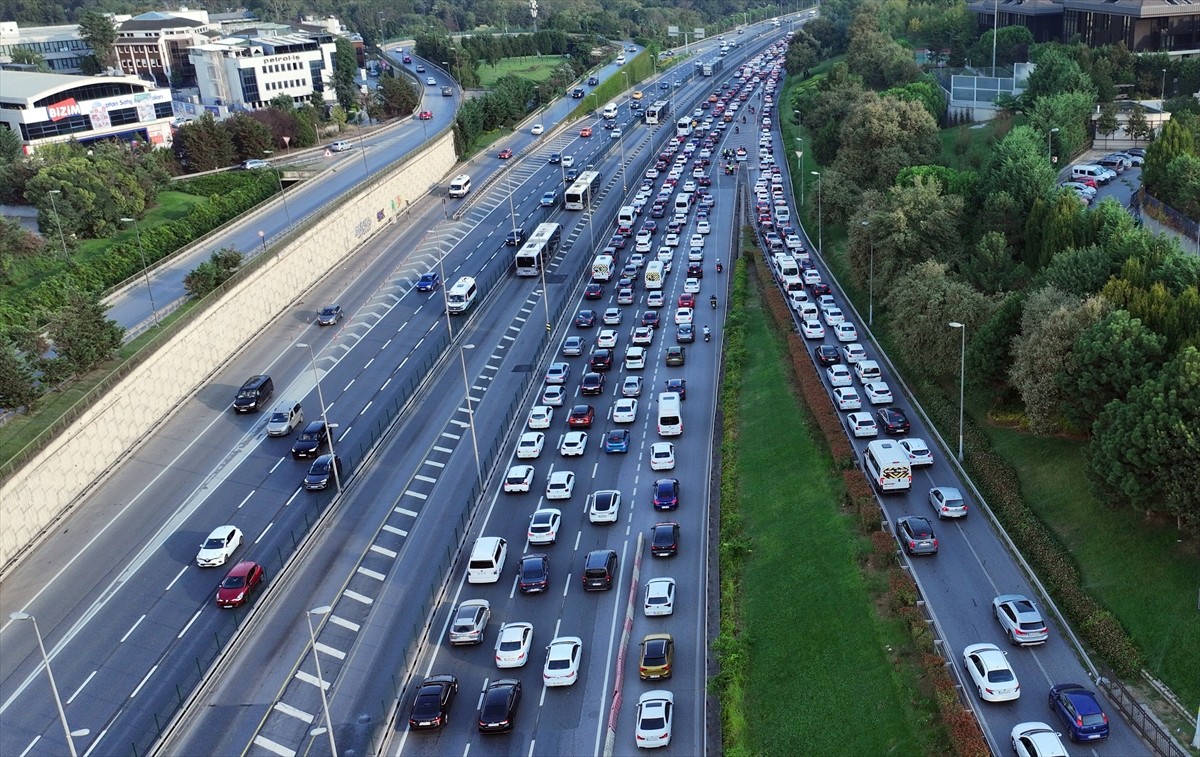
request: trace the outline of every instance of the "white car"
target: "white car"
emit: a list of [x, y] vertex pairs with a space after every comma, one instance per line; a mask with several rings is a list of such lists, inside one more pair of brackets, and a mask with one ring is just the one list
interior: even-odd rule
[[650, 454], [650, 468], [655, 471], [672, 470], [675, 466], [675, 456], [673, 444], [669, 442], [658, 442], [651, 445]]
[[808, 294], [804, 289], [798, 290], [788, 290], [786, 294], [790, 307], [795, 311], [800, 312], [805, 304], [809, 304]]
[[645, 262], [645, 256], [640, 252], [636, 252], [630, 256], [627, 262], [640, 270]]
[[909, 458], [910, 466], [928, 466], [933, 464], [933, 458], [932, 453], [923, 439], [912, 437], [900, 439], [899, 444], [906, 452]]
[[545, 434], [538, 432], [524, 432], [520, 438], [516, 450], [516, 457], [519, 459], [535, 459], [539, 457], [542, 451], [544, 444]]
[[625, 366], [626, 370], [636, 370], [645, 368], [645, 348], [640, 346], [631, 346], [626, 349], [625, 358]]
[[855, 438], [863, 438], [876, 437], [878, 434], [878, 428], [874, 419], [869, 413], [850, 413], [847, 417], [847, 422], [852, 433]]
[[535, 136], [542, 135], [544, 132], [544, 125], [540, 124], [534, 124], [531, 128], [530, 133]]
[[635, 423], [638, 409], [638, 400], [633, 398], [621, 398], [616, 401], [613, 408], [612, 419], [614, 423]]
[[1023, 722], [1013, 727], [1010, 736], [1012, 747], [1018, 757], [1068, 757], [1068, 753], [1060, 738], [1060, 734], [1047, 724], [1040, 722]]
[[648, 617], [664, 616], [673, 614], [673, 607], [676, 583], [674, 579], [667, 577], [653, 579], [647, 582], [644, 603], [644, 615]]
[[545, 380], [547, 384], [564, 384], [570, 375], [570, 364], [560, 361], [551, 363], [547, 370], [546, 376]]
[[560, 442], [559, 449], [560, 454], [565, 457], [572, 456], [582, 456], [586, 448], [588, 437], [587, 433], [583, 431], [568, 431], [562, 438]]
[[598, 334], [595, 347], [600, 348], [611, 349], [616, 347], [618, 336], [616, 329], [602, 329]]
[[635, 252], [638, 254], [649, 253], [652, 248], [652, 240], [648, 234], [643, 237], [641, 233], [635, 241]]
[[825, 310], [823, 315], [826, 325], [832, 327], [845, 321], [845, 318], [840, 308], [832, 307]]
[[529, 492], [535, 475], [535, 470], [533, 466], [524, 464], [512, 466], [508, 471], [506, 475], [503, 487], [504, 493], [510, 493]]
[[836, 388], [833, 393], [836, 404], [840, 410], [857, 410], [861, 408], [861, 401], [859, 396], [854, 388], [849, 386]]
[[530, 519], [530, 523], [527, 532], [527, 539], [531, 545], [552, 545], [556, 543], [558, 531], [561, 525], [561, 511], [553, 508], [544, 508], [534, 512]]
[[621, 389], [621, 396], [627, 398], [640, 396], [642, 389], [642, 378], [638, 376], [629, 376], [624, 379]]
[[547, 648], [547, 654], [543, 672], [543, 681], [545, 686], [549, 687], [568, 686], [574, 684], [578, 678], [582, 653], [582, 640], [578, 637], [555, 637]]
[[620, 325], [622, 317], [622, 312], [619, 308], [611, 307], [605, 310], [603, 317], [603, 323], [607, 326], [611, 326]]
[[703, 248], [701, 247], [694, 246], [689, 248], [688, 257], [688, 262], [703, 262]]
[[652, 327], [648, 326], [640, 326], [634, 329], [631, 339], [632, 345], [651, 345], [653, 340], [653, 335], [654, 331]]
[[840, 363], [829, 366], [826, 371], [832, 387], [848, 387], [852, 385], [853, 381], [852, 375], [848, 367]]
[[993, 644], [987, 643], [969, 645], [963, 650], [964, 666], [969, 676], [974, 683], [981, 699], [987, 702], [1000, 702], [1017, 700], [1020, 695], [1020, 686], [1016, 676], [1007, 660], [1006, 654]]
[[529, 414], [527, 424], [528, 428], [532, 430], [549, 428], [552, 422], [553, 416], [553, 408], [548, 406], [540, 405], [532, 408]]
[[692, 235], [689, 240], [689, 245], [692, 247], [704, 247], [704, 236], [698, 233]]
[[670, 248], [666, 247], [660, 247], [656, 254], [656, 259], [664, 263], [664, 269], [670, 271], [666, 268], [673, 260], [674, 251]]
[[696, 183], [692, 180], [687, 180], [683, 185], [681, 191], [685, 193], [692, 193], [696, 191], [697, 187]]
[[623, 288], [618, 292], [616, 300], [618, 305], [625, 305], [632, 304], [635, 299], [632, 288]]
[[698, 294], [701, 289], [701, 284], [699, 278], [686, 278], [684, 282], [683, 291], [686, 293]]
[[844, 359], [846, 363], [853, 365], [866, 358], [865, 350], [860, 343], [851, 343], [843, 346], [841, 350]]
[[498, 668], [505, 669], [520, 667], [524, 666], [528, 661], [533, 635], [533, 625], [525, 622], [515, 622], [502, 625], [500, 629], [495, 648], [495, 661]]
[[217, 567], [225, 564], [243, 541], [242, 531], [233, 525], [223, 525], [213, 530], [201, 545], [196, 557], [196, 562], [199, 567]]
[[801, 329], [805, 338], [812, 339], [822, 339], [825, 335], [824, 328], [818, 320], [814, 319], [806, 319], [802, 324]]
[[675, 233], [670, 233], [666, 235], [663, 243], [669, 247], [677, 247], [680, 243], [680, 238], [679, 234]]
[[571, 168], [574, 164], [574, 160], [573, 156], [569, 155], [563, 155], [561, 158], [561, 164], [563, 168]]
[[622, 135], [622, 128], [618, 127], [611, 130], [610, 135], [611, 139], [619, 139]]
[[621, 501], [621, 493], [616, 490], [598, 490], [589, 497], [588, 517], [590, 523], [614, 523], [618, 521]]
[[568, 499], [572, 496], [575, 479], [574, 473], [569, 471], [555, 471], [548, 477], [545, 493], [546, 500]]
[[541, 399], [541, 404], [553, 407], [559, 407], [563, 405], [565, 400], [567, 390], [564, 385], [556, 384], [545, 386]]
[[823, 294], [818, 297], [817, 302], [818, 305], [821, 310], [826, 310], [830, 308], [837, 307], [834, 297], [830, 294]]
[[689, 307], [681, 307], [683, 308], [678, 308], [674, 316], [674, 323], [677, 325], [693, 323], [693, 309]]
[[699, 234], [708, 235], [712, 229], [708, 220], [700, 220], [697, 224], [696, 229]]
[[864, 392], [869, 402], [873, 405], [889, 404], [893, 402], [893, 395], [887, 383], [882, 381], [864, 383]]
[[858, 337], [856, 328], [851, 322], [843, 321], [835, 324], [833, 328], [834, 335], [839, 342], [847, 343], [856, 341]]
[[647, 308], [659, 308], [664, 306], [665, 302], [665, 297], [662, 290], [652, 290], [647, 293], [646, 304]]
[[651, 690], [639, 695], [636, 718], [635, 740], [638, 748], [652, 748], [669, 746], [671, 740], [673, 715], [673, 693], [666, 690]]

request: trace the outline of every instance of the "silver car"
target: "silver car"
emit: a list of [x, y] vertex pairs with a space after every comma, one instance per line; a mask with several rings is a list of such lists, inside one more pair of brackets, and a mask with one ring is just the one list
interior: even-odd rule
[[1049, 630], [1033, 602], [1023, 595], [1010, 594], [995, 597], [992, 604], [994, 616], [998, 621], [1011, 643], [1019, 646], [1045, 643], [1049, 636]]
[[929, 490], [929, 501], [940, 519], [956, 517], [966, 517], [968, 508], [960, 491], [954, 487], [934, 487]]
[[480, 644], [483, 639], [484, 631], [491, 616], [490, 603], [486, 600], [474, 599], [463, 601], [460, 605], [452, 621], [449, 631], [449, 641], [451, 645], [470, 644]]

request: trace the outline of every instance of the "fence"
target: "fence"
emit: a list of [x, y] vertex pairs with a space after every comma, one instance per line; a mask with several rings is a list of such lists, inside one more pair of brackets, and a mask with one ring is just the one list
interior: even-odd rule
[[1138, 192], [1141, 206], [1143, 211], [1170, 228], [1185, 238], [1184, 243], [1185, 250], [1189, 245], [1185, 242], [1192, 242], [1197, 253], [1200, 254], [1200, 221], [1194, 220], [1182, 212], [1157, 199], [1143, 189]]
[[1139, 733], [1155, 754], [1164, 757], [1186, 757], [1186, 753], [1153, 716], [1120, 681], [1106, 677], [1101, 677], [1098, 682], [1110, 700], [1124, 716], [1131, 726]]

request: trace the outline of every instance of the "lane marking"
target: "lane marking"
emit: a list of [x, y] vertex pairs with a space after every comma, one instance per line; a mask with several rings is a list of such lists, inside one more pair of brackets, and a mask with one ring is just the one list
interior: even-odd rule
[[346, 656], [346, 653], [338, 649], [322, 643], [318, 641], [315, 646], [315, 649], [327, 655], [335, 658], [339, 660], [344, 660]]
[[328, 690], [329, 686], [329, 682], [318, 679], [317, 677], [302, 670], [295, 673], [295, 678], [302, 681], [323, 689]]
[[41, 736], [39, 735], [34, 737], [34, 738], [26, 748], [25, 750], [21, 752], [20, 757], [26, 757], [32, 750], [35, 745], [41, 740]]
[[414, 479], [430, 483], [437, 483], [438, 479], [431, 477], [418, 474], [413, 476]]
[[256, 490], [251, 490], [246, 496], [239, 504], [236, 509], [241, 509], [249, 500], [255, 494]]
[[177, 636], [177, 639], [182, 639], [186, 632], [200, 615], [203, 610], [198, 610], [192, 617], [185, 625], [182, 629]]
[[125, 634], [119, 641], [120, 644], [126, 641], [126, 640], [147, 616], [144, 613], [142, 616], [138, 618]]
[[254, 744], [263, 748], [281, 757], [295, 757], [296, 753], [295, 751], [284, 746], [261, 735], [256, 735], [253, 740]]
[[98, 672], [97, 670], [93, 670], [76, 690], [70, 696], [66, 701], [66, 704], [71, 704]]
[[381, 529], [394, 534], [403, 537], [407, 537], [408, 532], [393, 526], [384, 524]]
[[353, 632], [358, 632], [361, 627], [358, 623], [353, 622], [336, 615], [329, 615], [329, 622], [352, 631]]
[[417, 517], [418, 513], [416, 512], [399, 507], [395, 507], [393, 511], [399, 514], [405, 515], [411, 517]]
[[385, 555], [390, 558], [394, 558], [397, 556], [397, 552], [391, 550], [383, 547], [376, 544], [372, 544], [369, 549], [374, 552]]
[[374, 600], [370, 597], [358, 593], [351, 590], [347, 590], [343, 593], [346, 597], [367, 605], [373, 604]]
[[149, 670], [135, 689], [131, 693], [128, 698], [132, 699], [139, 693], [141, 689], [158, 668], [158, 663]]
[[258, 544], [266, 534], [273, 526], [275, 522], [271, 521], [261, 533], [254, 543]]
[[189, 567], [184, 567], [170, 582], [166, 587], [165, 591], [169, 591], [175, 584], [187, 571]]
[[314, 719], [313, 715], [288, 704], [283, 702], [279, 702], [274, 705], [273, 709], [281, 713], [295, 718], [307, 724], [311, 724]]
[[382, 573], [368, 569], [360, 565], [356, 570], [356, 573], [381, 581], [385, 580], [386, 576]]
[[406, 495], [423, 500], [428, 499], [428, 495], [417, 492], [411, 490], [407, 490], [403, 493]]

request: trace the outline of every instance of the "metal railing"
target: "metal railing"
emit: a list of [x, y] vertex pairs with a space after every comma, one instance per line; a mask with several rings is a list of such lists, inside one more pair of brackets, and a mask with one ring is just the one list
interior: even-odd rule
[[1097, 680], [1111, 702], [1122, 714], [1130, 725], [1139, 733], [1155, 754], [1164, 757], [1188, 757], [1186, 753], [1145, 706], [1138, 702], [1133, 693], [1118, 680], [1102, 677]]

